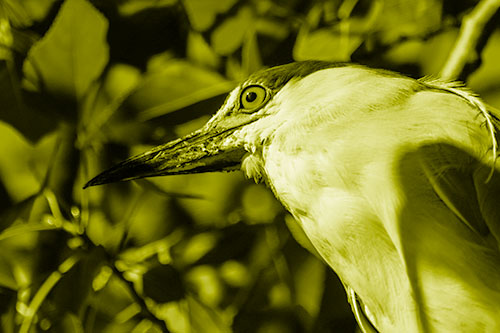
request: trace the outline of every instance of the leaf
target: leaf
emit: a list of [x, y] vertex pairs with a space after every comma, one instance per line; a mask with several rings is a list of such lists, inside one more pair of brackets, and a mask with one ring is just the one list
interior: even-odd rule
[[[192, 330], [192, 332], [219, 332], [223, 333], [234, 332], [259, 332], [254, 328], [258, 323], [253, 323], [252, 329], [246, 331], [242, 330], [239, 331], [231, 329], [230, 324], [225, 318], [227, 318], [221, 310], [207, 306], [197, 299], [193, 297], [188, 297], [187, 299], [188, 313]], [[260, 331], [264, 333], [264, 330]], [[270, 329], [269, 332], [273, 332]]]
[[264, 187], [259, 185], [251, 185], [246, 187], [242, 194], [241, 203], [242, 201], [243, 214], [250, 224], [257, 223], [272, 223], [279, 212], [282, 212], [281, 206], [272, 194], [273, 193]]
[[[2, 315], [9, 311], [9, 308], [15, 308], [15, 304], [17, 293], [16, 289], [6, 288], [0, 286], [0, 315]], [[0, 326], [1, 328], [5, 328], [2, 326]]]
[[21, 1], [15, 0], [3, 0], [4, 4], [2, 9], [4, 10], [6, 15], [13, 25], [17, 27], [28, 27], [33, 25], [34, 21], [41, 21], [47, 14], [47, 13], [56, 0], [25, 0]]
[[0, 179], [3, 183], [9, 195], [13, 202], [18, 202], [37, 192], [40, 186], [39, 180], [35, 176], [30, 165], [30, 161], [34, 148], [27, 140], [14, 129], [6, 124], [0, 121]]
[[[7, 228], [11, 226], [18, 218], [21, 218], [28, 221], [32, 207], [38, 196], [38, 192], [37, 194], [32, 195], [21, 201], [9, 207], [0, 213], [0, 240], [3, 236], [3, 231]], [[0, 198], [4, 201], [5, 201], [5, 198]]]
[[225, 79], [217, 73], [194, 66], [188, 62], [168, 60], [164, 62], [161, 72], [152, 72], [148, 74], [143, 82], [129, 97], [126, 103], [135, 109], [140, 110], [144, 110], [139, 113], [138, 118], [143, 121], [164, 115], [179, 109], [218, 95], [225, 93], [234, 88], [235, 84]]
[[155, 183], [148, 179], [144, 178], [145, 179], [139, 179], [135, 181], [138, 185], [146, 189], [154, 192], [163, 196], [170, 197], [180, 198], [197, 199], [203, 199], [205, 198], [201, 195], [193, 194], [189, 193], [185, 193], [173, 191], [169, 191], [164, 189]]
[[324, 28], [310, 32], [305, 29], [299, 33], [293, 52], [294, 59], [298, 61], [307, 60], [341, 61], [349, 61], [351, 55], [362, 42], [362, 38], [359, 36], [335, 32], [330, 29]]
[[[18, 290], [18, 285], [15, 278], [12, 265], [3, 255], [1, 256], [0, 257], [0, 296], [2, 293], [2, 289], [14, 290]], [[0, 313], [4, 312], [0, 310]], [[1, 310], [1, 305], [0, 308]]]
[[[5, 22], [9, 21], [15, 26], [20, 27], [24, 27], [29, 26], [33, 23], [26, 10], [20, 2], [11, 0], [3, 0], [4, 4], [0, 4], [2, 11], [0, 14], [1, 19], [4, 15], [9, 20]], [[0, 40], [4, 37], [0, 35]]]
[[106, 39], [108, 24], [106, 18], [85, 0], [66, 0], [62, 6], [52, 25], [44, 37], [33, 46], [23, 67], [27, 83], [57, 96], [69, 97], [79, 99], [84, 95], [90, 85], [101, 73], [108, 60], [109, 55]]
[[306, 310], [310, 316], [314, 318], [318, 315], [321, 305], [321, 301], [324, 290], [325, 266], [322, 262], [310, 254], [305, 260], [300, 263], [299, 267], [295, 271], [294, 276], [296, 299], [297, 303], [301, 305]]
[[135, 15], [143, 11], [150, 9], [157, 9], [165, 7], [170, 7], [176, 4], [178, 0], [143, 0], [139, 1], [135, 0], [124, 0], [126, 1], [121, 1], [117, 3], [119, 7], [119, 11], [122, 16], [130, 16]]
[[173, 267], [169, 265], [161, 265], [154, 267], [145, 273], [143, 277], [143, 293], [157, 302], [164, 303], [182, 299], [185, 295], [184, 285], [183, 284], [180, 273]]
[[261, 59], [259, 47], [257, 39], [257, 35], [254, 30], [253, 32], [249, 33], [243, 44], [242, 55], [242, 64], [245, 71], [247, 75], [249, 75], [257, 71], [262, 68], [262, 59]]
[[197, 31], [203, 31], [209, 28], [213, 24], [218, 13], [222, 13], [228, 10], [237, 0], [184, 0], [184, 5], [186, 9], [187, 15], [193, 29]]
[[64, 333], [68, 332], [77, 333], [84, 333], [83, 325], [80, 319], [74, 314], [67, 312], [62, 315], [62, 320], [61, 318], [57, 318], [58, 321], [50, 329], [51, 332], [58, 333]]
[[56, 227], [52, 225], [45, 224], [39, 223], [28, 223], [24, 224], [17, 224], [5, 229], [0, 235], [0, 241], [8, 238], [26, 234], [28, 232], [51, 230], [56, 229]]
[[37, 141], [41, 136], [54, 129], [57, 123], [53, 118], [47, 117], [36, 110], [28, 106], [23, 98], [20, 82], [14, 67], [14, 62], [8, 59], [4, 61], [0, 61], [0, 104], [2, 107], [0, 114], [0, 119], [10, 124], [22, 133], [25, 137], [33, 142]]
[[100, 247], [94, 247], [81, 259], [76, 256], [73, 260], [68, 259], [58, 267], [58, 271], [62, 274], [60, 282], [54, 287], [49, 296], [56, 306], [59, 313], [54, 313], [55, 317], [54, 319], [58, 319], [56, 315], [70, 312], [74, 314], [80, 314], [82, 309], [86, 306], [89, 295], [93, 292], [92, 285], [94, 279], [99, 272], [106, 259], [104, 250]]
[[500, 66], [498, 66], [498, 60], [500, 56], [500, 31], [496, 30], [490, 37], [481, 55], [481, 66], [473, 73], [472, 73], [468, 79], [467, 85], [472, 89], [480, 94], [483, 99], [497, 107], [499, 107], [500, 95], [498, 92], [499, 88], [498, 79], [500, 76]]
[[190, 60], [194, 63], [204, 67], [211, 68], [217, 68], [220, 63], [220, 58], [214, 51], [200, 33], [190, 32], [188, 36], [187, 45], [187, 55]]
[[242, 7], [239, 11], [237, 15], [228, 19], [219, 26], [211, 35], [211, 44], [216, 52], [221, 55], [228, 55], [236, 51], [240, 47], [247, 36], [249, 29], [251, 29], [255, 19], [252, 10], [248, 7]]
[[386, 0], [379, 3], [373, 2], [372, 8], [381, 5], [381, 9], [374, 23], [374, 29], [381, 33], [379, 38], [386, 43], [391, 43], [402, 37], [416, 37], [424, 35], [430, 32], [434, 31], [440, 27], [442, 14], [442, 7], [443, 5], [441, 0], [423, 0], [419, 1], [401, 0]]

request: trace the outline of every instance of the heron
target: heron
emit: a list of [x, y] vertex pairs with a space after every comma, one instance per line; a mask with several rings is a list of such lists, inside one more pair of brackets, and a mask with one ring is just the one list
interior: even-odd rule
[[371, 68], [355, 64], [304, 60], [255, 72], [231, 92], [215, 115], [199, 130], [128, 159], [92, 178], [84, 187], [146, 177], [221, 171], [241, 170], [251, 179], [264, 182], [293, 217], [307, 239], [306, 246], [335, 271], [344, 285], [356, 319], [363, 332], [500, 332], [500, 169], [496, 166], [498, 113], [460, 84], [431, 78], [414, 79], [392, 71]]

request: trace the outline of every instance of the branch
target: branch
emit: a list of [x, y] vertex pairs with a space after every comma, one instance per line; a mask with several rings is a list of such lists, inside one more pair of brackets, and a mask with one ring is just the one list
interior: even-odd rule
[[162, 332], [166, 333], [170, 332], [167, 327], [165, 322], [157, 317], [154, 313], [150, 310], [145, 301], [137, 292], [132, 282], [129, 281], [124, 277], [122, 272], [111, 262], [110, 266], [112, 270], [118, 278], [124, 282], [131, 294], [135, 301], [140, 307], [142, 311], [152, 322], [157, 324], [161, 328]]
[[450, 53], [448, 58], [440, 74], [443, 79], [453, 80], [460, 77], [466, 66], [472, 52], [480, 54], [486, 43], [481, 43], [481, 39], [483, 39], [492, 33], [493, 29], [484, 29], [499, 9], [500, 5], [500, 0], [482, 0], [471, 12], [464, 17], [458, 38], [453, 49]]
[[[107, 251], [103, 248], [104, 253], [107, 258], [109, 262], [109, 265], [113, 272], [125, 285], [131, 294], [132, 297], [139, 306], [140, 306], [142, 313], [154, 323], [159, 326], [162, 332], [166, 333], [170, 332], [166, 324], [163, 320], [159, 318], [150, 310], [142, 296], [138, 294], [133, 283], [125, 278], [123, 274], [116, 266], [114, 262], [114, 257]], [[96, 247], [96, 246], [86, 233], [79, 235], [89, 247]]]

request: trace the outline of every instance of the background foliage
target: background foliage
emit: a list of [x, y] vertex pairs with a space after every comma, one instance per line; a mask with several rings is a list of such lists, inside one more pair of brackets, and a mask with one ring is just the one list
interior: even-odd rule
[[[293, 221], [264, 186], [251, 183], [238, 173], [177, 176], [108, 185], [82, 191], [82, 185], [92, 176], [124, 158], [184, 134], [202, 125], [224, 100], [224, 95], [250, 74], [258, 69], [295, 60], [314, 59], [355, 62], [396, 70], [415, 77], [439, 74], [456, 39], [462, 19], [478, 4], [471, 0], [345, 0], [317, 1], [294, 0], [0, 0], [0, 331], [5, 332], [179, 332], [354, 332], [355, 326], [342, 286], [334, 274], [293, 239], [288, 229], [295, 230]], [[489, 103], [500, 106], [500, 38], [496, 15], [485, 28], [486, 34], [470, 54], [461, 77]]]

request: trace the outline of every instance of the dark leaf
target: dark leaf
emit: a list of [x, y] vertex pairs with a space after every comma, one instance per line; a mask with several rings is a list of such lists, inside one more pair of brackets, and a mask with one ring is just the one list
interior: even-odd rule
[[13, 289], [7, 288], [0, 286], [0, 315], [3, 314], [8, 311], [10, 306], [14, 306], [17, 294], [17, 291]]
[[27, 198], [3, 211], [0, 214], [0, 239], [2, 238], [3, 232], [6, 228], [10, 227], [15, 221], [16, 219], [21, 218], [28, 220], [31, 209], [34, 203], [37, 198], [38, 194], [30, 196]]
[[[12, 271], [13, 268], [11, 264], [5, 257], [1, 256], [0, 257], [0, 298], [2, 297], [3, 291], [1, 291], [5, 289], [12, 290], [16, 290], [17, 288], [17, 283], [14, 276], [13, 269]], [[0, 314], [2, 309], [0, 305]], [[1, 306], [2, 302], [0, 302]]]
[[216, 246], [197, 261], [197, 264], [219, 264], [231, 259], [239, 259], [244, 258], [249, 254], [255, 243], [256, 238], [258, 237], [262, 228], [258, 225], [249, 226], [242, 223], [239, 223], [222, 229], [223, 232]]
[[20, 87], [20, 83], [13, 67], [13, 63], [10, 60], [0, 61], [0, 104], [1, 106], [0, 119], [8, 123], [22, 133], [27, 138], [33, 142], [35, 142], [43, 135], [54, 129], [58, 122], [53, 119], [51, 119], [42, 114], [35, 109], [27, 105]]
[[183, 282], [180, 274], [175, 268], [169, 265], [163, 265], [154, 267], [144, 274], [143, 279], [143, 290], [145, 295], [160, 303], [175, 301], [181, 299], [185, 296], [185, 291]]
[[[78, 263], [62, 276], [61, 281], [57, 284], [52, 292], [51, 300], [57, 305], [57, 309], [60, 315], [64, 313], [70, 312], [74, 314], [81, 314], [80, 310], [87, 305], [87, 299], [92, 289], [92, 283], [97, 274], [98, 270], [103, 264], [105, 259], [103, 249], [98, 246], [86, 254]], [[55, 319], [60, 320], [60, 317]], [[73, 321], [69, 320], [70, 324]]]
[[56, 0], [26, 0], [22, 1], [14, 0], [3, 0], [3, 9], [6, 15], [13, 25], [17, 27], [27, 27], [32, 25], [35, 21], [43, 19], [47, 13], [50, 8]]
[[84, 329], [81, 320], [74, 314], [68, 312], [64, 314], [61, 321], [59, 317], [58, 320], [53, 327], [50, 327], [50, 332], [59, 333], [64, 333], [68, 332], [77, 333], [84, 333]]

